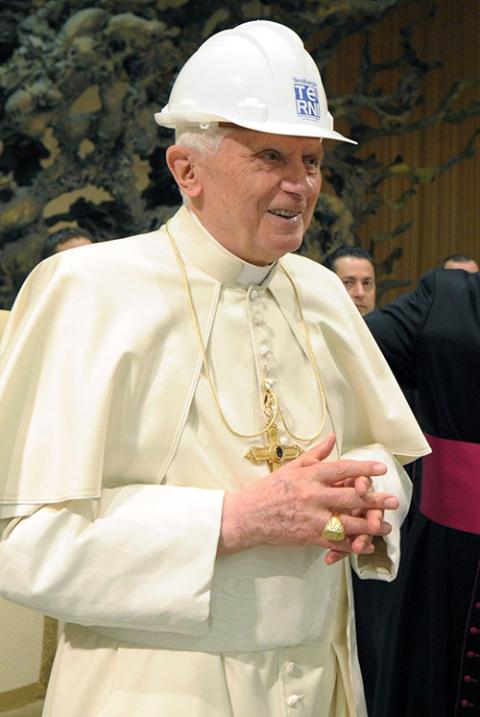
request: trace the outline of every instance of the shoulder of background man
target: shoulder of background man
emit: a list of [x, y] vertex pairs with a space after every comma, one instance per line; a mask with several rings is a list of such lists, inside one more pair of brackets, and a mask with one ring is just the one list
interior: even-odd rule
[[461, 300], [462, 296], [466, 298], [468, 295], [477, 294], [480, 298], [480, 273], [473, 273], [460, 269], [449, 269], [437, 268], [428, 271], [420, 278], [416, 292], [429, 294], [432, 301], [439, 302], [453, 302]]
[[476, 287], [480, 287], [480, 272], [469, 272], [463, 269], [446, 269], [440, 268], [428, 273], [434, 273], [437, 286], [454, 287], [462, 287], [467, 286]]

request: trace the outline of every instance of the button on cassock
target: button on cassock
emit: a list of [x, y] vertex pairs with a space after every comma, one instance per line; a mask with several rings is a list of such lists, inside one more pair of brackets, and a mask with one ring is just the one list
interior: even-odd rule
[[291, 695], [290, 695], [286, 701], [287, 706], [290, 707], [295, 707], [301, 699], [301, 695], [293, 694]]

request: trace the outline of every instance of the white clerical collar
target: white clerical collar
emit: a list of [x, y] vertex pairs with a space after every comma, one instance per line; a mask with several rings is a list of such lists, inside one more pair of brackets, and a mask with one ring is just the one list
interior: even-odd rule
[[228, 284], [234, 284], [244, 287], [267, 284], [275, 272], [276, 263], [265, 266], [257, 266], [246, 262], [230, 252], [217, 241], [204, 227], [194, 213], [189, 211], [184, 205], [169, 223], [174, 240], [181, 251], [203, 271], [219, 281]]

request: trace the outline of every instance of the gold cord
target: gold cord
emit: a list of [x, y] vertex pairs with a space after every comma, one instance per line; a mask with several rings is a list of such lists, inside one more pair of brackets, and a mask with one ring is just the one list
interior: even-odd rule
[[327, 414], [327, 409], [325, 392], [319, 369], [316, 360], [311, 341], [310, 332], [307, 324], [304, 318], [300, 297], [296, 286], [293, 279], [287, 269], [279, 262], [279, 267], [288, 279], [293, 289], [297, 306], [300, 314], [300, 323], [303, 329], [307, 353], [315, 376], [321, 399], [322, 407], [322, 421], [319, 429], [314, 436], [307, 438], [303, 438], [295, 435], [288, 427], [280, 407], [278, 407], [278, 413], [287, 434], [295, 440], [308, 443], [313, 442], [322, 432], [325, 425]]
[[283, 414], [279, 406], [278, 401], [267, 380], [264, 384], [264, 413], [267, 419], [262, 429], [254, 433], [242, 433], [234, 429], [225, 417], [214, 385], [197, 314], [194, 304], [191, 289], [186, 270], [185, 264], [176, 244], [169, 230], [169, 221], [164, 225], [180, 270], [195, 331], [201, 351], [203, 364], [211, 395], [221, 420], [231, 433], [238, 437], [250, 439], [255, 438], [267, 432], [275, 423], [277, 416], [280, 418], [286, 432], [290, 437], [301, 442], [310, 443], [320, 435], [324, 427], [327, 413], [325, 393], [311, 342], [309, 329], [305, 321], [298, 291], [296, 286], [288, 271], [280, 263], [280, 267], [292, 286], [300, 317], [300, 321], [304, 333], [308, 356], [314, 372], [321, 397], [323, 418], [319, 430], [311, 437], [303, 438], [297, 436], [289, 429]]
[[224, 414], [217, 395], [211, 374], [205, 346], [201, 332], [197, 314], [194, 304], [190, 286], [184, 262], [168, 227], [169, 221], [165, 225], [167, 233], [179, 267], [181, 272], [190, 311], [197, 338], [201, 351], [204, 368], [211, 394], [218, 413], [221, 419], [230, 432], [238, 437], [251, 439], [262, 435], [272, 427], [278, 415], [278, 403], [275, 395], [267, 385], [265, 385], [265, 391], [264, 404], [268, 418], [261, 430], [250, 434], [242, 433], [234, 429], [227, 420]]

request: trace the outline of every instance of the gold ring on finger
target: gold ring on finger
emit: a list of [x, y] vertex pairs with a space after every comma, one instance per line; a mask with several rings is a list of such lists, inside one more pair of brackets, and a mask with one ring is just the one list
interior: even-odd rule
[[326, 539], [335, 542], [339, 542], [345, 540], [346, 534], [345, 527], [338, 513], [332, 513], [332, 514], [326, 523], [323, 529], [322, 534]]

